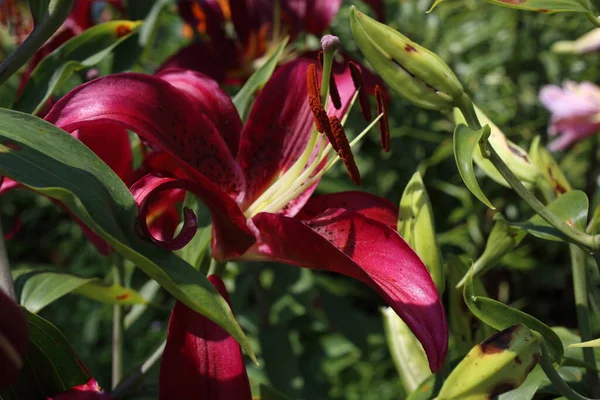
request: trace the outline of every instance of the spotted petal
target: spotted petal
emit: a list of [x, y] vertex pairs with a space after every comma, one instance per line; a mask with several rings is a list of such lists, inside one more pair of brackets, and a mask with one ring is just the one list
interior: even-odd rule
[[357, 279], [374, 288], [407, 324], [423, 346], [428, 357], [431, 370], [435, 372], [443, 365], [447, 350], [448, 336], [445, 313], [434, 284], [424, 264], [397, 232], [385, 224], [366, 217], [357, 212], [340, 209], [330, 209], [310, 220], [304, 221], [276, 214], [260, 213], [252, 219], [258, 233], [258, 243], [247, 253], [247, 257], [283, 262], [313, 269], [337, 272]]
[[[248, 400], [252, 398], [247, 374], [240, 346], [231, 336], [216, 324], [177, 301], [171, 316], [167, 341], [162, 360], [160, 374], [160, 400], [167, 400], [173, 399], [184, 400], [207, 399], [218, 400], [227, 400], [231, 399]], [[216, 276], [207, 277], [229, 304], [229, 299], [223, 282]]]

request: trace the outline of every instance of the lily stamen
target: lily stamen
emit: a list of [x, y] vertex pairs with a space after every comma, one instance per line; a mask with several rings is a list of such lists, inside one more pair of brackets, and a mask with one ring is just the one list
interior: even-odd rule
[[390, 148], [390, 135], [389, 124], [387, 115], [387, 111], [385, 103], [385, 99], [383, 95], [383, 90], [377, 84], [375, 87], [375, 94], [377, 113], [383, 115], [379, 122], [380, 137], [382, 149], [386, 152], [389, 152]]
[[353, 61], [349, 61], [348, 65], [350, 70], [352, 80], [355, 87], [359, 94], [359, 101], [361, 112], [365, 121], [368, 122], [372, 120], [371, 108], [367, 94], [364, 90], [364, 88], [362, 72], [358, 66]]
[[338, 153], [345, 165], [354, 183], [357, 185], [361, 185], [361, 177], [352, 152], [350, 146], [350, 145], [340, 121], [336, 116], [332, 116], [330, 119], [331, 128], [333, 132], [338, 148], [339, 148]]
[[316, 67], [314, 64], [311, 64], [307, 71], [307, 77], [308, 97], [309, 105], [313, 114], [317, 131], [325, 134], [331, 143], [335, 143], [335, 139], [332, 131], [327, 113], [320, 101], [320, 92]]

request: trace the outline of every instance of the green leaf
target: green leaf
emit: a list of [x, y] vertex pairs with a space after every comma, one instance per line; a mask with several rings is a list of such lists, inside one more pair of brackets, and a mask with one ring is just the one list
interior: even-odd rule
[[43, 59], [34, 70], [21, 95], [14, 106], [14, 110], [37, 114], [58, 87], [65, 83], [72, 74], [82, 69], [91, 67], [104, 59], [122, 42], [134, 32], [142, 23], [122, 20], [103, 23], [86, 30], [68, 41]]
[[34, 25], [38, 25], [42, 20], [48, 13], [48, 8], [51, 0], [28, 0], [28, 4], [34, 21]]
[[147, 302], [141, 295], [134, 290], [116, 285], [106, 285], [101, 279], [95, 278], [83, 278], [70, 274], [47, 271], [39, 271], [28, 277], [28, 278], [22, 289], [20, 303], [32, 313], [37, 313], [49, 304], [69, 293], [77, 294], [101, 302], [111, 304], [142, 304]]
[[285, 37], [277, 47], [273, 51], [271, 55], [261, 67], [256, 71], [252, 75], [239, 91], [233, 98], [233, 102], [241, 118], [245, 120], [255, 94], [258, 90], [262, 88], [269, 79], [276, 67], [290, 38]]
[[558, 362], [562, 361], [564, 354], [564, 349], [561, 341], [558, 335], [548, 326], [534, 317], [519, 310], [510, 307], [498, 301], [485, 297], [475, 295], [474, 291], [472, 269], [472, 267], [464, 287], [463, 295], [465, 302], [472, 313], [482, 321], [495, 329], [500, 331], [514, 325], [523, 324], [529, 328], [538, 332], [543, 336], [546, 341], [551, 356]]
[[455, 158], [460, 175], [463, 181], [472, 194], [491, 209], [495, 208], [482, 191], [475, 176], [473, 165], [473, 154], [481, 139], [490, 135], [490, 127], [487, 125], [478, 131], [474, 131], [464, 124], [460, 123], [456, 127], [454, 133], [454, 150]]
[[542, 174], [556, 196], [572, 190], [572, 187], [561, 169], [545, 146], [540, 143], [540, 136], [536, 136], [533, 140], [530, 147], [529, 152], [530, 159]]
[[[563, 194], [547, 206], [548, 210], [558, 216], [572, 226], [581, 231], [584, 231], [588, 213], [589, 202], [586, 194], [579, 190], [573, 190]], [[536, 214], [527, 221], [519, 223], [510, 223], [511, 226], [522, 229], [535, 236], [546, 240], [563, 242], [568, 240], [565, 235], [552, 226], [540, 216]]]
[[408, 396], [406, 400], [430, 400], [436, 397], [438, 393], [441, 388], [443, 382], [443, 378], [440, 374], [436, 374], [431, 376], [427, 379], [415, 390]]
[[[494, 267], [503, 256], [513, 251], [527, 234], [526, 232], [520, 229], [513, 227], [498, 214], [494, 217], [496, 221], [489, 235], [484, 251], [481, 255], [475, 262], [473, 268], [473, 276], [477, 277]], [[456, 287], [462, 287], [467, 277], [466, 273]]]
[[445, 281], [440, 252], [435, 233], [433, 214], [431, 203], [422, 179], [420, 173], [416, 172], [408, 183], [400, 200], [397, 227], [398, 232], [417, 253], [427, 267], [437, 288], [439, 293], [443, 293], [445, 286]]
[[129, 190], [114, 172], [85, 145], [67, 133], [49, 123], [33, 116], [9, 110], [0, 109], [0, 174], [7, 176], [40, 193], [60, 201], [78, 218], [110, 244], [117, 252], [132, 262], [173, 295], [189, 307], [204, 315], [228, 331], [254, 360], [250, 343], [235, 319], [228, 305], [204, 275], [173, 253], [164, 250], [137, 235], [135, 230], [138, 208]]
[[600, 339], [594, 339], [594, 340], [578, 343], [571, 344], [567, 347], [572, 348], [593, 347], [600, 347]]
[[91, 377], [85, 369], [66, 338], [54, 325], [42, 318], [30, 312], [26, 312], [29, 330], [29, 341], [22, 372], [17, 382], [0, 393], [0, 399], [5, 400], [39, 399], [54, 395], [67, 390], [74, 386], [86, 383]]
[[537, 11], [545, 14], [559, 12], [584, 12], [589, 13], [590, 11], [586, 5], [589, 2], [578, 0], [535, 0], [517, 1], [519, 2], [504, 0], [485, 0], [489, 3], [500, 6], [522, 10], [533, 11]]
[[160, 285], [154, 280], [150, 279], [143, 285], [139, 291], [139, 294], [148, 302], [141, 304], [135, 304], [126, 315], [124, 319], [124, 325], [125, 329], [129, 329], [137, 320], [148, 308], [148, 303], [154, 300], [154, 298], [160, 289]]

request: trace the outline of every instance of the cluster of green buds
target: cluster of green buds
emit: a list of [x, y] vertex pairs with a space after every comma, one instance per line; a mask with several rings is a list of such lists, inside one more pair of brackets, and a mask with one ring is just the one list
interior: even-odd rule
[[491, 336], [473, 348], [457, 366], [452, 372], [444, 383], [437, 398], [439, 400], [487, 400], [519, 386], [526, 378], [529, 373], [536, 365], [542, 354], [540, 339], [528, 328], [524, 325], [520, 324], [508, 328]]
[[447, 64], [436, 54], [412, 41], [400, 33], [358, 11], [355, 7], [351, 7], [350, 14], [350, 23], [353, 35], [361, 51], [376, 71], [388, 85], [407, 100], [416, 105], [423, 108], [438, 110], [450, 109], [459, 101], [464, 94], [464, 90], [459, 80]]

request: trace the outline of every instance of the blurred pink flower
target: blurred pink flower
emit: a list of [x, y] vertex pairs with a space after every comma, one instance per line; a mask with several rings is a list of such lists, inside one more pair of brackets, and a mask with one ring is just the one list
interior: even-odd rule
[[567, 82], [561, 87], [553, 85], [546, 85], [540, 92], [539, 97], [541, 102], [552, 114], [550, 125], [548, 131], [550, 136], [561, 135], [549, 144], [549, 149], [553, 151], [566, 149], [574, 143], [591, 136], [600, 131], [600, 88], [591, 82], [583, 82], [579, 84], [572, 82]]

